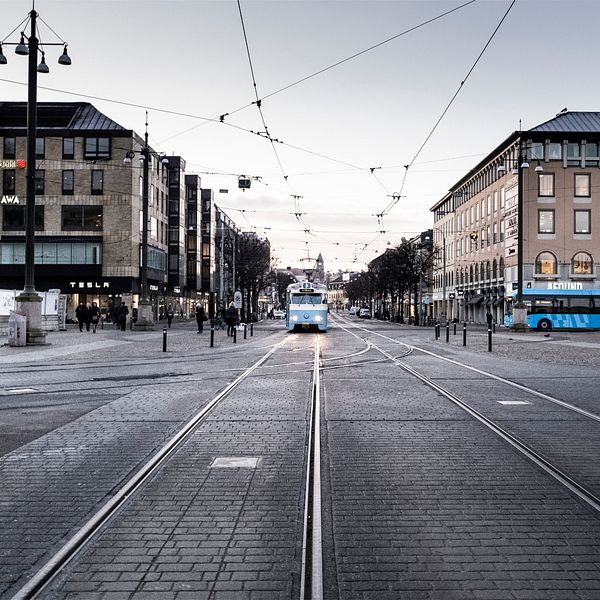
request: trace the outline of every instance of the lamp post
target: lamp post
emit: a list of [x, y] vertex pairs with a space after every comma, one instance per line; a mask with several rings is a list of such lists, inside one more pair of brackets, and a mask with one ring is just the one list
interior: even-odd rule
[[[154, 317], [149, 294], [148, 277], [148, 212], [149, 200], [148, 196], [149, 184], [149, 172], [150, 162], [153, 154], [148, 145], [148, 115], [146, 112], [146, 127], [143, 146], [138, 152], [140, 161], [142, 165], [142, 230], [140, 276], [140, 299], [138, 303], [138, 311], [135, 328], [145, 330], [152, 330], [154, 326]], [[126, 164], [131, 163], [131, 159], [135, 156], [136, 151], [128, 151], [124, 160]], [[166, 165], [170, 163], [167, 158], [162, 155], [161, 160], [162, 164]]]
[[[38, 65], [39, 40], [37, 36], [37, 13], [34, 9], [29, 12], [30, 28], [30, 33], [28, 37], [22, 31], [19, 43], [4, 42], [5, 45], [14, 45], [16, 55], [28, 56], [28, 91], [27, 114], [26, 193], [25, 228], [26, 232], [25, 241], [25, 271], [23, 292], [16, 297], [16, 308], [27, 316], [26, 338], [26, 345], [42, 345], [46, 343], [46, 332], [41, 329], [41, 296], [36, 293], [35, 288], [34, 268], [35, 252], [35, 199], [36, 165], [37, 103], [37, 73], [49, 73], [49, 69], [45, 61], [45, 52], [41, 50], [41, 59]], [[67, 44], [63, 40], [59, 43], [45, 43], [44, 46], [63, 45], [63, 54], [58, 58], [58, 63], [62, 65], [71, 65], [71, 60], [67, 52]], [[2, 44], [0, 44], [0, 64], [7, 64], [7, 60], [2, 51]]]

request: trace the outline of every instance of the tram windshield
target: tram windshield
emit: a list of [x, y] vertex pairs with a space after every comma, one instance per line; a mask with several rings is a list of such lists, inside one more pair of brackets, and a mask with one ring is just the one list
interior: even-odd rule
[[291, 304], [305, 304], [316, 305], [323, 304], [324, 302], [323, 296], [320, 294], [291, 294]]

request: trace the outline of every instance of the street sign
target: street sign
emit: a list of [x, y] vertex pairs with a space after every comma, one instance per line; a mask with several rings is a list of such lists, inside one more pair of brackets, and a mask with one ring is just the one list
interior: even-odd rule
[[237, 290], [234, 294], [234, 304], [235, 308], [240, 309], [242, 308], [242, 295], [241, 291]]

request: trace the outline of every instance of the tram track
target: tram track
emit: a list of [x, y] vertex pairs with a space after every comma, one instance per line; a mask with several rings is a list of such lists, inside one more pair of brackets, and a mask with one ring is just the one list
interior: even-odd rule
[[[471, 416], [553, 478], [562, 486], [593, 510], [600, 513], [600, 494], [570, 475], [554, 462], [548, 459], [531, 445], [512, 433], [469, 403], [422, 371], [411, 367], [373, 342], [361, 337], [346, 327], [338, 324], [346, 332], [360, 339], [397, 366], [440, 394]], [[399, 341], [395, 338], [353, 324], [355, 329], [377, 336], [395, 344], [403, 345], [432, 358], [469, 371], [500, 384], [509, 386], [531, 396], [551, 403], [596, 423], [600, 423], [600, 416], [584, 409], [519, 383], [487, 371], [435, 353], [424, 348]]]
[[[22, 600], [44, 597], [44, 593], [51, 590], [51, 586], [80, 555], [85, 550], [91, 546], [98, 535], [107, 529], [121, 511], [133, 502], [148, 482], [160, 477], [161, 470], [179, 451], [216, 408], [239, 387], [257, 373], [290, 338], [286, 337], [237, 377], [190, 419], [122, 485], [113, 494], [37, 571], [12, 597], [13, 600]], [[300, 579], [301, 598], [322, 599], [323, 580], [322, 565], [320, 475], [320, 394], [321, 387], [320, 374], [321, 370], [319, 336], [315, 336], [311, 376], [309, 407], [306, 429], [306, 486], [304, 492], [304, 524], [302, 530], [302, 563]]]

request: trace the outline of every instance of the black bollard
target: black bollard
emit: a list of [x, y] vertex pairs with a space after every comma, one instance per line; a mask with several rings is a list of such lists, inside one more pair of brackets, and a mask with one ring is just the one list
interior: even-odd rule
[[250, 336], [253, 337], [253, 323], [251, 323], [250, 326]]
[[496, 331], [496, 324], [497, 323], [493, 322], [492, 329], [492, 330], [495, 335]]
[[237, 326], [234, 326], [233, 329], [233, 342], [234, 344], [237, 343], [236, 334], [237, 330]]
[[247, 339], [247, 325], [248, 324], [244, 323], [244, 340]]
[[450, 328], [449, 323], [447, 320], [446, 327], [446, 343], [449, 343], [449, 336]]
[[492, 350], [492, 328], [488, 326], [488, 352], [491, 352]]
[[211, 325], [210, 336], [210, 346], [211, 348], [214, 347], [214, 332], [215, 330], [214, 325], [214, 321]]
[[456, 321], [454, 321], [453, 326], [453, 335], [456, 335], [456, 330], [457, 326], [456, 325]]
[[437, 340], [439, 337], [439, 325], [437, 321], [434, 326], [435, 332], [435, 339]]
[[464, 322], [463, 325], [463, 346], [466, 346], [467, 335], [467, 331], [466, 322]]
[[167, 328], [165, 325], [163, 328], [163, 352], [166, 352], [167, 350]]

